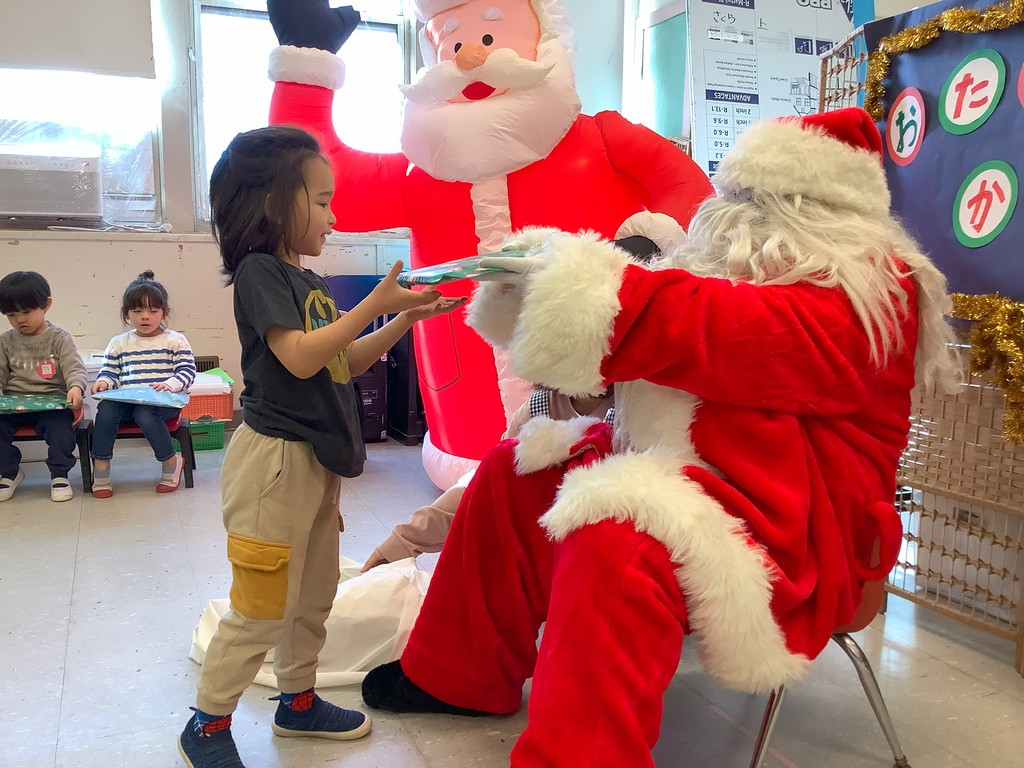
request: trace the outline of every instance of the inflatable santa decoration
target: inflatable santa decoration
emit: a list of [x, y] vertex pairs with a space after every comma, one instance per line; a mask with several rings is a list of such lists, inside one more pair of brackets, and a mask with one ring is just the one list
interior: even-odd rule
[[[360, 18], [350, 7], [331, 9], [325, 0], [270, 0], [267, 7], [281, 46], [272, 51], [269, 74], [276, 84], [270, 111], [270, 123], [299, 125], [317, 136], [335, 174], [336, 192], [332, 205], [338, 231], [361, 232], [396, 227], [411, 228], [411, 265], [416, 268], [497, 249], [512, 231], [531, 226], [553, 227], [568, 232], [590, 230], [608, 238], [642, 233], [659, 240], [657, 212], [673, 230], [687, 223], [699, 203], [711, 193], [710, 184], [699, 168], [670, 142], [610, 111], [583, 116], [574, 83], [570, 30], [558, 0], [416, 0], [415, 11], [423, 25], [421, 40], [426, 66], [412, 86], [407, 86], [401, 153], [381, 154], [358, 151], [341, 143], [332, 125], [333, 91], [343, 85], [344, 66], [336, 54]], [[424, 461], [435, 482], [444, 487], [478, 460], [504, 431], [506, 415], [525, 398], [525, 388], [502, 370], [491, 348], [466, 325], [461, 312], [419, 323], [414, 330], [420, 385], [432, 442], [442, 457]], [[448, 295], [465, 295], [472, 286], [454, 282], [441, 290]]]

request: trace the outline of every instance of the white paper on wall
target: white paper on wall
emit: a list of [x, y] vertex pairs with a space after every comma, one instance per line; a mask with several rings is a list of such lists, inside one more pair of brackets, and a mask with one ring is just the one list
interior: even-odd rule
[[852, 0], [688, 0], [693, 113], [692, 132], [695, 160], [708, 174], [716, 173], [718, 162], [732, 146], [737, 136], [749, 125], [761, 118], [804, 115], [818, 111], [819, 56], [852, 32]]

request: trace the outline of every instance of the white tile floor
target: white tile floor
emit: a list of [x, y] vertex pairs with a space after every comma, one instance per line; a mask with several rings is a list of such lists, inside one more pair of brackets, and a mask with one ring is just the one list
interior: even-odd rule
[[[141, 441], [118, 445], [113, 474], [117, 494], [105, 502], [80, 495], [65, 505], [49, 502], [45, 465], [26, 464], [27, 478], [13, 499], [0, 505], [0, 661], [6, 668], [0, 683], [0, 767], [19, 768], [126, 766], [162, 768], [180, 765], [174, 743], [193, 703], [198, 667], [187, 658], [193, 628], [208, 599], [227, 596], [229, 581], [219, 509], [219, 452], [200, 452], [195, 488], [168, 495], [153, 494], [157, 467]], [[913, 768], [1021, 767], [1024, 747], [1024, 680], [1012, 670], [1012, 644], [892, 598], [887, 612], [859, 637], [876, 671]], [[254, 686], [245, 696], [233, 724], [240, 751], [249, 768], [332, 766], [351, 768], [457, 768], [502, 766], [526, 716], [488, 719], [376, 714], [372, 736], [352, 745], [272, 737], [273, 690]], [[791, 690], [773, 743], [772, 768], [883, 768], [893, 762], [847, 658], [833, 644], [816, 663], [807, 681]], [[655, 752], [658, 767], [739, 768], [746, 767], [765, 699], [718, 689], [697, 667], [690, 647], [667, 694], [662, 736]], [[370, 446], [365, 475], [348, 483], [342, 503], [348, 529], [342, 537], [342, 552], [361, 562], [392, 525], [435, 494], [419, 463], [419, 449], [391, 443]], [[330, 700], [352, 707], [361, 705], [357, 688], [323, 689]]]

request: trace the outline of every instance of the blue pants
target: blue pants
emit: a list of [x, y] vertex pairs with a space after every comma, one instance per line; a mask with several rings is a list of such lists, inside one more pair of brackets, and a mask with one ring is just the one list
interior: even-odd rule
[[108, 461], [112, 459], [114, 442], [121, 421], [131, 421], [137, 424], [153, 449], [156, 459], [162, 463], [176, 455], [166, 421], [177, 417], [181, 410], [176, 408], [143, 405], [106, 400], [101, 400], [98, 405], [94, 425], [92, 453], [94, 459]]
[[66, 477], [75, 464], [76, 433], [73, 425], [74, 415], [70, 409], [0, 415], [0, 476], [10, 478], [16, 476], [23, 455], [13, 442], [13, 434], [17, 428], [26, 425], [34, 425], [36, 434], [46, 442], [48, 451], [46, 463], [51, 473], [51, 478]]

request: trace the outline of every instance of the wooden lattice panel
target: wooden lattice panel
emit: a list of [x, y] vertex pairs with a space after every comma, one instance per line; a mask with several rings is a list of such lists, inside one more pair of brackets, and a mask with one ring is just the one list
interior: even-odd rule
[[[957, 395], [945, 395], [931, 391], [920, 393], [915, 398], [909, 442], [901, 460], [899, 501], [904, 524], [904, 545], [897, 568], [890, 574], [888, 590], [979, 627], [1016, 640], [1016, 669], [1024, 673], [1024, 447], [1002, 439], [1002, 422], [1006, 396], [984, 378], [967, 378], [968, 385]], [[969, 348], [962, 349], [962, 360], [969, 359]]]
[[845, 107], [861, 105], [868, 54], [864, 40], [863, 29], [859, 28], [820, 57], [819, 112], [826, 112]]
[[[1024, 453], [1024, 446], [1011, 444], [1002, 438], [1005, 395], [984, 378], [972, 378], [965, 372], [966, 387], [956, 395], [946, 395], [933, 391], [915, 393], [908, 446], [900, 463], [898, 501], [904, 526], [904, 542], [897, 566], [890, 574], [886, 590], [961, 621], [1016, 641], [1015, 668], [1024, 676]], [[868, 56], [862, 27], [821, 56], [819, 113], [862, 104]], [[971, 354], [965, 338], [961, 338], [961, 354], [965, 365]]]

